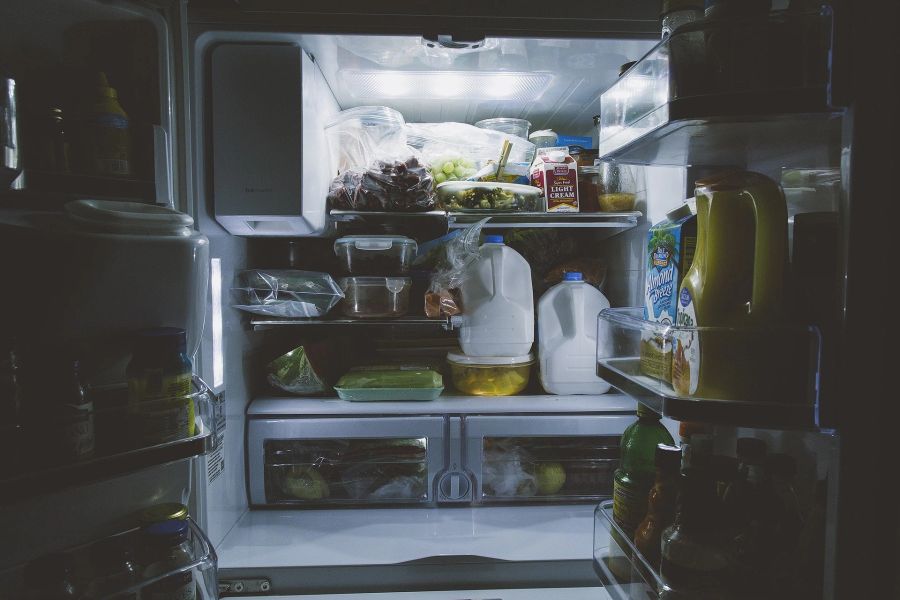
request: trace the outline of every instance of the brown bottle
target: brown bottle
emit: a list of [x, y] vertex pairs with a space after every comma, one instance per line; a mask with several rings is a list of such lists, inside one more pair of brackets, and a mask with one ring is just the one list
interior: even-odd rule
[[660, 543], [662, 532], [674, 522], [677, 492], [677, 484], [681, 462], [681, 448], [664, 444], [658, 444], [655, 453], [656, 474], [654, 484], [649, 493], [648, 500], [648, 513], [636, 529], [634, 541], [637, 548], [653, 568], [658, 568], [660, 563]]

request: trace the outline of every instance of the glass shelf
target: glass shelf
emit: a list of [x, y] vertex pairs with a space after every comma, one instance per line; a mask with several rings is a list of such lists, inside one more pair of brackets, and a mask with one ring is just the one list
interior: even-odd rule
[[194, 408], [194, 435], [152, 445], [137, 447], [133, 445], [134, 430], [126, 425], [134, 422], [135, 417], [127, 405], [126, 390], [118, 387], [103, 391], [90, 391], [95, 408], [88, 416], [80, 415], [77, 423], [89, 421], [93, 431], [94, 453], [91, 458], [62, 463], [47, 444], [52, 432], [30, 432], [4, 426], [0, 433], [4, 438], [4, 448], [12, 448], [13, 455], [0, 476], [0, 504], [9, 504], [65, 488], [128, 474], [144, 468], [205, 454], [213, 448], [215, 443], [214, 395], [198, 377], [194, 377], [194, 392], [189, 396]]
[[610, 228], [622, 230], [634, 227], [643, 214], [639, 211], [619, 212], [550, 213], [542, 212], [495, 212], [491, 213], [435, 211], [413, 213], [387, 212], [375, 212], [332, 210], [330, 214], [332, 221], [338, 224], [377, 227], [393, 232], [401, 229], [404, 224], [410, 227], [425, 223], [432, 226], [439, 226], [446, 230], [466, 227], [485, 218], [491, 218], [483, 227], [490, 228]]
[[[761, 328], [676, 327], [643, 320], [641, 308], [617, 308], [603, 310], [598, 317], [598, 340], [608, 340], [609, 346], [598, 348], [597, 374], [619, 390], [663, 415], [679, 421], [692, 421], [777, 429], [816, 429], [818, 425], [818, 388], [820, 361], [820, 336], [815, 328], [785, 326]], [[683, 372], [678, 391], [672, 386], [673, 356], [677, 357], [682, 349], [696, 352], [697, 361], [682, 358]]]
[[816, 12], [774, 11], [763, 17], [703, 20], [682, 27], [651, 50], [601, 95], [598, 148], [599, 156], [634, 163], [669, 165], [742, 165], [762, 157], [776, 157], [840, 141], [840, 113], [827, 103], [832, 20], [829, 7]]
[[[169, 568], [149, 577], [140, 573], [149, 565], [144, 564], [148, 548], [145, 541], [141, 539], [141, 529], [132, 529], [67, 550], [61, 554], [74, 566], [69, 577], [80, 590], [89, 589], [88, 593], [83, 597], [110, 600], [135, 597], [158, 597], [151, 587], [167, 579], [174, 578], [181, 580], [192, 579], [194, 587], [194, 597], [198, 600], [214, 600], [218, 598], [217, 577], [217, 557], [211, 543], [194, 521], [188, 516], [187, 521], [190, 531], [188, 544], [191, 549], [192, 560], [180, 566]], [[127, 556], [137, 564], [138, 579], [129, 583], [108, 581], [104, 584], [95, 579], [92, 566], [92, 558], [102, 545], [105, 549], [103, 554], [113, 551], [121, 551], [123, 564]], [[20, 565], [2, 574], [3, 581], [9, 582], [18, 593], [9, 597], [30, 597], [25, 591], [24, 572], [27, 565]]]
[[268, 318], [254, 318], [250, 322], [254, 330], [261, 330], [278, 327], [327, 326], [352, 327], [377, 326], [400, 326], [404, 327], [415, 326], [423, 326], [440, 327], [447, 330], [453, 329], [449, 319], [433, 319], [422, 316], [403, 316], [405, 317], [364, 319], [344, 317], [306, 318], [290, 319]]

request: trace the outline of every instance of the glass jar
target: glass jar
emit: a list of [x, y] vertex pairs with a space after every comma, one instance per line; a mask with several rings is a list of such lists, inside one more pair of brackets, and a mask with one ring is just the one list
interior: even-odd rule
[[193, 569], [179, 570], [184, 567], [192, 565], [195, 559], [190, 534], [190, 527], [188, 521], [175, 519], [152, 524], [143, 529], [143, 579], [148, 580], [163, 575], [168, 572], [178, 571], [156, 582], [144, 587], [141, 592], [141, 600], [195, 600], [197, 596]]
[[139, 333], [136, 340], [133, 357], [126, 370], [131, 422], [134, 437], [133, 442], [140, 447], [150, 446], [185, 438], [194, 435], [195, 430], [192, 391], [192, 364], [186, 353], [186, 333], [184, 329], [165, 327], [145, 330]]
[[595, 212], [599, 211], [599, 207], [598, 200], [601, 188], [599, 170], [599, 166], [587, 166], [578, 168], [578, 191], [580, 212]]
[[598, 165], [600, 181], [600, 188], [598, 196], [599, 210], [603, 212], [629, 212], [634, 210], [638, 192], [643, 190], [643, 172], [641, 167], [623, 164], [611, 161], [600, 161]]

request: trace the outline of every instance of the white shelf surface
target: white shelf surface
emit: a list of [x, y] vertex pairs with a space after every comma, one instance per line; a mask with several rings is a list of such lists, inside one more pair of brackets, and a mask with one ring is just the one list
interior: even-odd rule
[[635, 412], [637, 402], [621, 393], [609, 393], [595, 396], [581, 395], [561, 396], [555, 395], [479, 396], [455, 395], [451, 392], [434, 401], [422, 402], [349, 402], [338, 398], [260, 397], [253, 400], [248, 409], [248, 415], [266, 417], [281, 416], [364, 415], [402, 415], [413, 414], [422, 415], [445, 414], [510, 414], [533, 413], [556, 414], [611, 412]]
[[594, 507], [590, 505], [553, 506], [326, 510], [249, 510], [236, 524], [216, 550], [220, 569], [389, 565], [438, 556], [479, 556], [507, 561], [539, 561], [592, 560]]
[[[506, 589], [411, 592], [370, 593], [366, 594], [308, 595], [299, 596], [277, 596], [278, 600], [606, 600], [612, 597], [601, 587], [580, 587], [575, 588]], [[241, 596], [245, 600], [272, 600], [272, 596]]]

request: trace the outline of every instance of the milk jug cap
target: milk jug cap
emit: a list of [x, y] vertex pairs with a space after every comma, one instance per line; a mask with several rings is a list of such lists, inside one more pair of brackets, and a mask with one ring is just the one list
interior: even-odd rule
[[578, 282], [583, 281], [583, 276], [581, 272], [566, 272], [564, 275], [564, 281], [576, 281]]
[[484, 243], [489, 244], [504, 244], [504, 239], [502, 235], [486, 235], [484, 239]]

